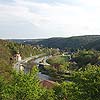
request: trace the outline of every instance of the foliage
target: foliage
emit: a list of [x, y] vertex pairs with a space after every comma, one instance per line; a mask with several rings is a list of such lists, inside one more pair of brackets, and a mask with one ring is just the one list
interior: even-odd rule
[[57, 100], [56, 98], [55, 91], [52, 89], [49, 90], [40, 86], [40, 81], [38, 79], [37, 75], [38, 71], [36, 67], [34, 67], [32, 71], [32, 73], [25, 74], [22, 72], [18, 73], [14, 71], [11, 75], [12, 75], [12, 77], [11, 81], [7, 82], [0, 76], [0, 100]]
[[[41, 96], [43, 92], [42, 88], [39, 86], [39, 81], [37, 77], [37, 70], [35, 69], [32, 70], [34, 71], [30, 74], [31, 73], [25, 74], [21, 72], [20, 73], [14, 72], [12, 74], [12, 80], [4, 85], [3, 91], [2, 89], [1, 91], [2, 95], [1, 93], [2, 100], [38, 100]], [[2, 85], [1, 83], [0, 85]]]
[[[78, 50], [76, 49], [81, 49], [88, 48], [89, 44], [91, 46], [90, 48], [92, 48], [96, 49], [96, 45], [99, 46], [100, 42], [96, 42], [95, 44], [95, 41], [100, 40], [100, 36], [98, 35], [89, 35], [85, 36], [78, 36], [67, 38], [51, 38], [42, 40], [35, 43], [36, 44], [43, 45], [44, 47], [57, 48], [63, 49], [67, 48], [68, 51], [69, 49], [73, 51]], [[85, 45], [87, 45], [88, 43], [88, 46]], [[92, 42], [92, 46], [91, 44]]]
[[48, 62], [48, 63], [52, 65], [56, 64], [61, 65], [65, 63], [66, 61], [66, 59], [62, 56], [54, 56], [46, 61]]
[[56, 100], [67, 100], [67, 93], [66, 95], [67, 92], [66, 87], [66, 83], [64, 82], [61, 84], [56, 86], [54, 89], [56, 97]]
[[85, 66], [90, 63], [90, 64], [94, 65], [95, 64], [99, 61], [99, 52], [90, 50], [82, 50], [80, 51], [74, 55], [72, 59], [74, 60], [72, 61], [75, 61], [79, 67], [79, 68], [83, 66]]
[[56, 96], [53, 89], [48, 89], [50, 90], [45, 89], [45, 91], [43, 95], [41, 96], [39, 100], [56, 100]]
[[[100, 67], [98, 66], [91, 65], [87, 65], [85, 70], [83, 71], [84, 70], [80, 70], [76, 72], [75, 71], [72, 75], [72, 79], [71, 82], [67, 82], [65, 85], [65, 88], [63, 88], [64, 90], [66, 87], [66, 91], [65, 89], [68, 98], [68, 100], [99, 100], [100, 98], [100, 86], [99, 88], [100, 84]], [[62, 86], [60, 87], [63, 87], [63, 83]]]
[[[27, 57], [32, 56], [44, 53], [48, 51], [48, 48], [44, 48], [36, 47], [30, 45], [20, 44], [13, 42], [11, 42], [7, 40], [0, 40], [0, 75], [5, 76], [6, 79], [8, 80], [10, 77], [10, 73], [12, 69], [13, 63], [15, 63], [14, 59], [13, 58], [14, 56], [18, 51], [21, 55], [23, 60], [26, 56]], [[11, 57], [12, 60], [10, 60]]]
[[100, 43], [100, 39], [97, 39], [96, 41], [86, 44], [84, 48], [88, 49], [92, 49], [99, 50], [100, 52], [100, 45], [99, 45]]
[[[52, 49], [38, 47], [34, 47], [29, 45], [22, 44], [18, 44], [13, 42], [3, 41], [5, 40], [0, 40], [0, 88], [0, 100], [100, 100], [100, 67], [98, 63], [100, 60], [100, 55], [99, 51], [89, 50], [83, 50], [79, 51], [73, 55], [72, 60], [72, 62], [67, 61], [67, 58], [63, 56], [55, 56], [47, 60], [47, 62], [51, 64], [51, 66], [45, 67], [48, 74], [52, 74], [53, 77], [59, 79], [60, 81], [64, 80], [61, 78], [66, 77], [65, 78], [65, 82], [62, 83], [49, 90], [40, 86], [40, 82], [37, 76], [38, 71], [36, 67], [33, 67], [33, 69], [31, 72], [31, 73], [24, 74], [23, 72], [17, 73], [19, 72], [12, 71], [12, 64], [9, 59], [9, 58], [13, 56], [13, 54], [19, 51], [23, 57], [29, 57], [31, 52], [33, 56], [34, 55], [45, 52], [50, 55], [52, 52], [54, 55], [55, 51], [56, 53], [55, 48], [53, 52]], [[65, 77], [65, 73], [69, 70], [71, 70], [72, 72], [69, 76], [69, 81], [67, 80], [67, 76]], [[57, 70], [55, 66], [59, 67], [58, 68]], [[72, 69], [76, 69], [78, 70], [73, 70], [73, 72]], [[6, 76], [6, 80], [5, 78]]]

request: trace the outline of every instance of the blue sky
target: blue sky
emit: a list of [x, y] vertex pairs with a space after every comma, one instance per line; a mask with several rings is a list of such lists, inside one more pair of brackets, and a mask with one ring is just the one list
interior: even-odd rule
[[100, 1], [98, 0], [0, 0], [0, 38], [40, 38], [59, 37], [66, 37], [82, 35], [99, 35], [100, 33]]

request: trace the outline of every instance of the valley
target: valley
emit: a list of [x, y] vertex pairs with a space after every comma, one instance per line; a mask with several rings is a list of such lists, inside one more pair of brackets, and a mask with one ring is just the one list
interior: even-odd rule
[[[0, 86], [2, 87], [0, 91], [1, 91], [0, 98], [2, 100], [10, 100], [10, 98], [13, 100], [17, 100], [17, 98], [19, 98], [18, 100], [45, 100], [45, 98], [47, 98], [46, 100], [51, 100], [48, 98], [52, 98], [52, 100], [74, 100], [73, 97], [77, 100], [89, 100], [96, 100], [95, 97], [96, 95], [97, 100], [99, 100], [99, 90], [100, 74], [100, 61], [99, 40], [99, 36], [84, 36], [80, 37], [74, 37], [66, 39], [67, 43], [63, 41], [65, 40], [58, 39], [54, 41], [54, 38], [49, 40], [39, 40], [38, 43], [41, 41], [45, 41], [45, 43], [51, 43], [47, 45], [43, 44], [37, 44], [35, 41], [35, 44], [31, 43], [26, 43], [29, 40], [25, 40], [23, 41], [27, 41], [23, 43], [22, 40], [17, 40], [17, 41], [13, 40], [0, 40], [0, 76]], [[58, 42], [62, 41], [67, 45], [63, 48], [62, 44], [59, 43], [59, 48], [54, 45], [58, 45]], [[72, 43], [67, 41], [73, 41], [73, 46]], [[77, 41], [75, 44], [74, 45], [74, 41]], [[87, 42], [85, 45], [85, 41]], [[84, 94], [84, 98], [82, 97]], [[78, 38], [78, 41], [77, 40], [76, 38]], [[16, 42], [18, 41], [22, 42]], [[33, 41], [32, 39], [31, 42]], [[88, 91], [87, 89], [88, 86]]]

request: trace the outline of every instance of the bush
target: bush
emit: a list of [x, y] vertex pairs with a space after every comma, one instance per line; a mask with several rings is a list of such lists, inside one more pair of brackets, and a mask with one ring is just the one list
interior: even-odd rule
[[73, 60], [74, 61], [76, 62], [80, 69], [82, 66], [85, 66], [90, 63], [90, 64], [94, 65], [95, 64], [99, 61], [99, 52], [95, 51], [87, 50], [89, 51], [83, 50], [84, 51], [80, 51], [74, 55]]
[[4, 87], [2, 91], [2, 96], [1, 96], [3, 100], [38, 100], [41, 96], [43, 92], [43, 90], [40, 86], [39, 81], [37, 77], [37, 71], [35, 68], [32, 73], [25, 74], [21, 72], [22, 73], [13, 72], [12, 75], [12, 80], [4, 85]]
[[[75, 72], [72, 74], [72, 78], [71, 82], [67, 82], [65, 88], [66, 88], [66, 92], [67, 94], [68, 100], [100, 100], [100, 67], [92, 65], [87, 65], [84, 71], [82, 70], [78, 70], [80, 71]], [[63, 85], [62, 86], [63, 88]]]

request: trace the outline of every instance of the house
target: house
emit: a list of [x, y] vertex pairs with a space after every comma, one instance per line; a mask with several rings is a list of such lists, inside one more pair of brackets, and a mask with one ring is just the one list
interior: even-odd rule
[[21, 61], [22, 59], [22, 58], [19, 52], [18, 53], [14, 55], [15, 60], [17, 61]]
[[20, 54], [16, 54], [16, 59], [17, 61], [21, 61], [21, 55]]
[[56, 84], [56, 82], [49, 80], [42, 80], [40, 83], [40, 85], [48, 89], [49, 89], [53, 88]]

